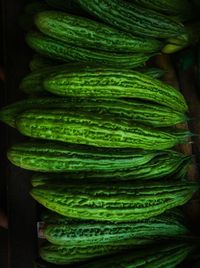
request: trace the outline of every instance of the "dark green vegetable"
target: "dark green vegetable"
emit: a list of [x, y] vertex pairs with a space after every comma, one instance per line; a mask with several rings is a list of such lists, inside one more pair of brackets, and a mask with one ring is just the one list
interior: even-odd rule
[[[171, 211], [149, 219], [132, 223], [125, 223], [82, 221], [77, 221], [58, 215], [49, 213], [46, 217], [47, 223], [45, 220], [44, 236], [50, 243], [63, 246], [77, 246], [116, 245], [122, 246], [131, 245], [144, 245], [157, 240], [181, 237], [189, 232], [180, 220], [180, 213], [178, 213]], [[53, 223], [49, 223], [47, 216], [49, 216], [51, 221], [51, 217], [53, 217]]]
[[179, 22], [169, 17], [160, 14], [156, 12], [136, 5], [127, 1], [119, 0], [96, 0], [92, 1], [84, 0], [78, 0], [81, 6], [87, 11], [109, 24], [115, 27], [134, 34], [141, 36], [163, 38], [168, 38], [182, 34], [184, 34], [184, 29], [183, 25]]
[[45, 34], [51, 37], [72, 45], [89, 49], [105, 50], [106, 51], [119, 53], [120, 52], [129, 52], [150, 53], [159, 51], [163, 46], [161, 42], [155, 39], [147, 38], [141, 38], [124, 32], [87, 18], [79, 17], [64, 13], [65, 12], [51, 11], [45, 11], [37, 13], [35, 17], [35, 23], [38, 29]]
[[161, 127], [172, 126], [187, 121], [186, 115], [163, 106], [151, 103], [145, 103], [141, 101], [135, 100], [110, 99], [80, 98], [75, 98], [71, 97], [65, 98], [48, 97], [44, 98], [29, 98], [12, 104], [4, 107], [2, 109], [0, 112], [0, 120], [9, 125], [13, 127], [17, 127], [15, 122], [18, 115], [23, 112], [30, 109], [59, 109], [61, 108], [67, 111], [77, 110], [85, 112], [89, 112], [107, 116], [114, 116], [119, 119], [124, 120], [122, 119], [132, 120], [135, 122], [141, 123], [155, 127]]
[[184, 260], [193, 250], [193, 246], [189, 244], [183, 242], [179, 242], [173, 241], [175, 242], [164, 243], [152, 245], [136, 250], [135, 249], [119, 254], [119, 253], [113, 256], [108, 257], [97, 260], [87, 264], [88, 263], [78, 266], [81, 268], [102, 268], [106, 267], [113, 268], [121, 267], [126, 268], [174, 268]]
[[113, 184], [109, 183], [102, 183], [88, 184], [87, 182], [81, 183], [71, 183], [46, 185], [34, 187], [31, 192], [32, 197], [41, 204], [49, 209], [67, 217], [92, 220], [103, 221], [119, 222], [136, 221], [150, 218], [163, 213], [167, 210], [185, 204], [192, 196], [195, 191], [197, 191], [198, 187], [195, 183], [184, 181], [180, 181], [171, 182], [162, 180], [155, 182], [146, 182], [144, 187], [144, 182], [136, 182], [126, 183], [121, 182]]
[[149, 150], [162, 150], [171, 148], [180, 143], [187, 143], [188, 137], [192, 134], [185, 130], [180, 130], [178, 133], [173, 130], [167, 131], [156, 129], [130, 122], [131, 121], [124, 120], [120, 122], [116, 120], [116, 118], [110, 118], [98, 115], [92, 115], [91, 113], [71, 112], [59, 109], [49, 110], [44, 110], [37, 109], [33, 110], [29, 110], [22, 113], [16, 118], [16, 126], [19, 131], [26, 136], [29, 136], [35, 138], [59, 141], [71, 143], [88, 145], [97, 147], [124, 148], [131, 148]]
[[188, 109], [184, 96], [176, 89], [169, 85], [151, 77], [145, 74], [130, 70], [122, 70], [111, 68], [77, 68], [77, 69], [58, 72], [52, 74], [44, 80], [43, 84], [45, 89], [51, 93], [62, 96], [86, 97], [105, 98], [129, 98], [140, 99], [157, 103], [161, 105], [167, 106], [177, 111], [184, 112]]
[[70, 61], [72, 62], [76, 61], [81, 63], [105, 66], [111, 66], [121, 68], [134, 68], [143, 65], [152, 55], [143, 54], [139, 53], [134, 54], [132, 53], [114, 53], [95, 50], [91, 50], [70, 45], [44, 35], [38, 32], [29, 32], [26, 37], [26, 41], [31, 48], [38, 53], [48, 57], [66, 62]]

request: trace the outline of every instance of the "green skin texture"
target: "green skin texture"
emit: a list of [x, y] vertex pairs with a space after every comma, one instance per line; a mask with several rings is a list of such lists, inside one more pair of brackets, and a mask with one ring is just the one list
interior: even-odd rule
[[[57, 173], [52, 176], [40, 175], [42, 176], [35, 176], [32, 181], [33, 186], [46, 184], [49, 182], [62, 182], [70, 179], [75, 180], [90, 179], [91, 182], [102, 181], [146, 179], [155, 179], [174, 174], [175, 177], [180, 178], [186, 177], [189, 166], [191, 162], [192, 158], [172, 151], [164, 152], [136, 150], [113, 150], [97, 149], [73, 146], [60, 146], [62, 145], [52, 143], [26, 142], [11, 147], [7, 154], [9, 160], [15, 165], [25, 169], [40, 172], [46, 172]], [[186, 171], [180, 176], [175, 174], [181, 169]], [[57, 174], [62, 172], [62, 176]]]
[[112, 52], [129, 52], [150, 53], [159, 51], [162, 48], [163, 44], [157, 40], [149, 38], [141, 38], [118, 30], [101, 23], [86, 18], [80, 17], [75, 16], [61, 12], [55, 11], [46, 11], [40, 12], [35, 16], [35, 23], [38, 29], [43, 33], [51, 37], [64, 42], [68, 44], [71, 44], [79, 47], [88, 48]]
[[[135, 150], [120, 150], [104, 149], [70, 145], [61, 145], [56, 143], [48, 142], [43, 143], [39, 142], [26, 142], [14, 146], [9, 150], [8, 155], [9, 159], [14, 163], [24, 168], [32, 169], [37, 171], [50, 172], [82, 171], [108, 172], [121, 171], [140, 166], [148, 162], [156, 156], [163, 153], [162, 152]], [[182, 160], [184, 156], [175, 153], [175, 157], [180, 160]]]
[[[136, 224], [140, 222], [152, 224], [153, 222], [156, 223], [160, 222], [161, 223], [170, 223], [176, 224], [180, 226], [180, 231], [182, 228], [182, 232], [187, 232], [188, 233], [190, 231], [186, 231], [186, 220], [185, 216], [183, 212], [180, 206], [180, 208], [176, 208], [169, 210], [164, 213], [163, 213], [156, 217], [152, 217], [148, 219], [140, 221], [130, 222], [130, 223], [135, 225]], [[96, 221], [86, 220], [75, 219], [64, 216], [51, 211], [47, 209], [42, 212], [40, 219], [43, 222], [47, 225], [64, 225], [76, 223], [76, 224], [87, 223], [97, 223]], [[109, 224], [117, 224], [120, 226], [127, 223], [121, 222], [123, 223], [109, 222], [97, 222], [100, 224]], [[40, 176], [37, 174], [33, 176]]]
[[77, 263], [103, 256], [109, 255], [113, 253], [116, 253], [123, 249], [127, 249], [130, 248], [130, 245], [123, 246], [117, 245], [103, 245], [105, 246], [100, 245], [92, 246], [94, 245], [84, 246], [67, 246], [67, 247], [55, 245], [48, 243], [46, 243], [40, 247], [39, 253], [41, 258], [46, 261], [50, 263], [61, 265]]
[[70, 111], [74, 110], [75, 111], [80, 110], [84, 112], [89, 112], [107, 116], [108, 117], [112, 116], [116, 116], [120, 119], [125, 119], [140, 123], [154, 127], [166, 127], [175, 125], [187, 121], [186, 115], [180, 112], [173, 111], [172, 109], [160, 105], [149, 103], [145, 103], [141, 101], [135, 100], [108, 99], [80, 98], [75, 98], [71, 97], [65, 98], [57, 98], [55, 97], [47, 98], [31, 98], [20, 101], [4, 107], [2, 109], [0, 112], [0, 120], [5, 123], [12, 127], [16, 127], [16, 119], [19, 114], [27, 110], [34, 109], [59, 109], [61, 108]]
[[68, 112], [64, 110], [35, 110], [26, 111], [19, 115], [16, 120], [16, 126], [19, 132], [26, 136], [34, 138], [44, 139], [92, 146], [110, 148], [131, 148], [149, 150], [163, 150], [171, 148], [180, 143], [186, 143], [189, 135], [188, 131], [182, 130], [178, 134], [165, 131], [159, 130], [142, 125], [130, 123], [129, 121], [123, 120], [123, 122], [117, 122], [117, 120], [113, 118], [108, 118], [103, 116], [87, 114], [75, 112]]
[[[23, 78], [20, 84], [20, 89], [26, 93], [29, 94], [43, 94], [44, 92], [43, 81], [46, 77], [55, 72], [70, 71], [75, 68], [79, 68], [80, 70], [80, 63], [67, 63], [69, 64], [64, 64], [57, 66], [48, 66], [44, 68], [36, 70], [32, 72]], [[146, 74], [152, 76], [150, 77], [158, 78], [162, 76], [164, 74], [162, 70], [149, 68], [140, 68], [139, 71]]]
[[[142, 245], [150, 243], [156, 240], [167, 239], [171, 237], [177, 238], [182, 235], [186, 235], [189, 231], [187, 229], [175, 214], [170, 215], [170, 213], [163, 214], [146, 220], [140, 221], [133, 223], [116, 223], [84, 221], [74, 221], [58, 215], [57, 217], [55, 214], [54, 218], [58, 222], [51, 223], [45, 222], [44, 236], [50, 243], [63, 246], [75, 246], [118, 245]], [[59, 221], [61, 217], [61, 224]]]
[[[98, 171], [96, 170], [87, 172], [83, 171], [79, 171], [75, 170], [76, 166], [74, 164], [74, 172], [66, 171], [69, 167], [65, 168], [65, 172], [64, 174], [60, 174], [49, 176], [44, 176], [44, 175], [33, 177], [32, 182], [33, 186], [48, 184], [49, 182], [53, 183], [60, 182], [64, 182], [70, 180], [77, 180], [75, 181], [87, 180], [91, 182], [105, 181], [122, 181], [137, 180], [146, 179], [144, 180], [158, 179], [163, 177], [167, 177], [171, 178], [173, 174], [174, 179], [182, 179], [187, 177], [189, 165], [191, 164], [191, 158], [178, 156], [166, 155], [164, 154], [154, 158], [148, 162], [144, 164], [133, 167], [126, 170], [124, 169], [111, 171], [109, 170], [104, 170]], [[54, 164], [51, 158], [44, 161], [45, 156], [38, 157], [38, 155], [26, 155], [26, 157], [21, 154], [21, 155], [15, 151], [10, 151], [8, 154], [10, 161], [17, 166], [30, 170], [42, 172], [55, 172], [55, 166], [57, 167], [56, 172], [60, 172], [64, 171], [64, 170], [58, 169], [58, 159]], [[138, 163], [135, 160], [134, 164]], [[42, 167], [42, 163], [44, 167], [46, 168]]]
[[135, 249], [119, 254], [109, 257], [101, 258], [101, 260], [95, 261], [78, 266], [81, 268], [101, 268], [105, 267], [118, 268], [116, 267], [125, 268], [175, 268], [180, 263], [192, 252], [193, 248], [191, 245], [185, 243], [177, 242], [165, 243], [157, 245], [155, 244], [149, 245], [148, 247], [136, 250]]
[[161, 38], [169, 38], [184, 33], [184, 28], [182, 24], [166, 16], [160, 14], [152, 10], [146, 9], [130, 3], [120, 0], [95, 0], [91, 1], [85, 0], [77, 0], [83, 8], [90, 13], [105, 22], [119, 29], [141, 36]]
[[143, 66], [145, 62], [149, 60], [152, 55], [150, 55], [139, 53], [117, 53], [107, 52], [76, 47], [54, 39], [44, 35], [38, 32], [29, 32], [26, 37], [27, 44], [36, 52], [45, 56], [55, 59], [69, 62], [69, 61], [74, 62], [78, 62], [88, 64], [94, 64], [104, 66], [108, 66], [120, 68], [127, 68], [127, 69], [136, 67]]
[[191, 7], [188, 1], [189, 0], [133, 0], [133, 2], [144, 7], [155, 10], [162, 13], [162, 12], [171, 15], [178, 15], [182, 14], [183, 15], [188, 13], [188, 8], [190, 11]]
[[19, 89], [26, 93], [31, 95], [35, 95], [47, 93], [45, 91], [44, 93], [43, 82], [44, 78], [55, 72], [61, 72], [65, 71], [72, 70], [83, 67], [80, 63], [64, 63], [66, 64], [61, 64], [58, 66], [49, 66], [43, 69], [37, 70], [30, 73], [22, 79], [22, 80], [19, 87], [21, 88]]
[[31, 194], [34, 199], [47, 208], [62, 215], [69, 217], [89, 220], [122, 222], [143, 220], [161, 214], [170, 209], [184, 204], [191, 198], [193, 194], [198, 188], [196, 184], [183, 181], [177, 182], [159, 181], [157, 182], [146, 183], [144, 188], [143, 183], [117, 183], [113, 184], [105, 183], [96, 183], [94, 184], [82, 183], [75, 184], [69, 183], [54, 185], [45, 185], [36, 187], [32, 189]]
[[160, 104], [181, 112], [187, 112], [188, 107], [182, 94], [170, 85], [153, 78], [145, 74], [141, 74], [140, 72], [129, 70], [118, 70], [110, 68], [81, 68], [79, 71], [77, 70], [69, 72], [56, 72], [45, 79], [43, 84], [45, 89], [51, 93], [62, 96], [106, 98], [133, 98], [150, 101]]

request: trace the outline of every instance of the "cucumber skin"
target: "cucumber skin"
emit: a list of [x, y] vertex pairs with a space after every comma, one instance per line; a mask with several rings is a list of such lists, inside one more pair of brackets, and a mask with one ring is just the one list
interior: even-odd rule
[[83, 0], [78, 0], [81, 6], [88, 12], [97, 17], [103, 21], [119, 29], [141, 36], [160, 38], [169, 38], [180, 34], [184, 34], [184, 27], [182, 23], [178, 22], [171, 18], [149, 9], [143, 8], [132, 3], [129, 3], [122, 0], [97, 0], [93, 1]]
[[176, 89], [169, 85], [151, 77], [143, 73], [131, 70], [122, 70], [111, 68], [101, 68], [95, 67], [93, 68], [85, 68], [75, 69], [70, 71], [56, 72], [52, 74], [43, 80], [43, 85], [46, 90], [53, 94], [61, 96], [105, 98], [128, 98], [139, 99], [160, 104], [181, 112], [187, 112], [188, 107], [183, 95]]
[[[116, 223], [85, 221], [77, 221], [55, 214], [49, 214], [50, 220], [50, 224], [47, 217], [45, 221], [44, 236], [50, 243], [63, 246], [78, 246], [113, 245], [111, 244], [120, 245], [145, 245], [157, 240], [173, 238], [188, 234], [189, 232], [186, 227], [180, 220], [180, 214], [172, 211], [146, 220], [130, 223]], [[51, 224], [51, 216], [54, 222]]]
[[[117, 150], [94, 148], [90, 147], [69, 145], [65, 146], [56, 143], [48, 142], [43, 143], [34, 141], [36, 142], [30, 142], [22, 143], [12, 146], [8, 151], [8, 159], [15, 165], [25, 169], [40, 172], [50, 172], [55, 174], [45, 176], [45, 173], [42, 175], [33, 179], [32, 183], [35, 185], [40, 185], [57, 182], [64, 182], [70, 180], [79, 181], [90, 180], [90, 182], [103, 181], [122, 181], [148, 179], [157, 179], [163, 177], [172, 177], [181, 179], [186, 178], [188, 167], [191, 163], [192, 159], [190, 156], [184, 156], [183, 154], [172, 151], [150, 151], [126, 149], [127, 150]], [[180, 168], [183, 171], [179, 177], [179, 172]], [[73, 154], [73, 160], [71, 157]]]
[[[109, 117], [114, 115], [117, 118], [122, 120], [125, 119], [140, 123], [154, 127], [166, 127], [171, 126], [182, 123], [187, 121], [187, 117], [182, 113], [174, 111], [166, 107], [155, 104], [148, 103], [144, 103], [140, 101], [115, 99], [75, 98], [57, 98], [55, 97], [47, 98], [31, 98], [20, 101], [4, 107], [2, 109], [0, 112], [0, 120], [5, 123], [12, 127], [16, 127], [16, 119], [19, 114], [27, 110], [34, 109], [56, 109], [61, 108], [65, 109], [69, 111], [73, 110], [76, 111], [77, 109], [85, 112], [89, 112], [98, 114], [102, 115], [103, 114]], [[28, 78], [31, 82], [35, 76], [36, 79], [36, 74]], [[28, 82], [26, 80], [26, 85]]]
[[37, 13], [35, 17], [35, 24], [40, 31], [44, 34], [68, 44], [75, 46], [84, 48], [89, 49], [94, 49], [106, 51], [110, 52], [123, 53], [151, 53], [160, 51], [163, 46], [161, 42], [155, 39], [149, 38], [142, 38], [120, 31], [101, 23], [81, 17], [75, 16], [61, 12], [55, 11], [45, 11]]
[[46, 36], [38, 32], [29, 32], [26, 37], [26, 42], [32, 49], [38, 53], [50, 58], [60, 60], [64, 62], [68, 61], [74, 62], [78, 62], [87, 64], [92, 65], [111, 66], [119, 68], [125, 68], [129, 69], [141, 66], [143, 66], [145, 62], [149, 60], [152, 55], [150, 55], [139, 53], [114, 53], [87, 49], [83, 48], [75, 47], [54, 39]]
[[145, 247], [138, 249], [134, 248], [120, 253], [97, 260], [91, 261], [78, 267], [83, 268], [97, 268], [108, 267], [113, 268], [120, 267], [141, 268], [146, 266], [150, 267], [175, 268], [185, 259], [192, 253], [195, 247], [190, 244], [190, 243], [174, 241], [165, 242], [161, 241], [162, 242], [158, 244], [154, 243]]
[[184, 204], [191, 199], [193, 193], [197, 191], [198, 187], [195, 183], [191, 183], [186, 181], [181, 181], [171, 182], [163, 180], [161, 181], [146, 183], [144, 189], [143, 182], [133, 182], [124, 184], [123, 182], [114, 183], [102, 183], [88, 184], [88, 182], [78, 183], [53, 184], [34, 187], [31, 192], [32, 197], [41, 204], [47, 208], [55, 212], [68, 217], [89, 220], [101, 221], [122, 222], [136, 221], [150, 218], [161, 214], [168, 210]]
[[49, 140], [60, 141], [69, 143], [80, 144], [98, 147], [113, 148], [131, 148], [149, 150], [163, 150], [171, 148], [180, 143], [186, 143], [190, 135], [189, 131], [181, 130], [177, 133], [173, 131], [164, 131], [137, 124], [130, 124], [130, 122], [125, 120], [121, 123], [117, 122], [115, 118], [109, 118], [97, 115], [86, 114], [82, 113], [68, 112], [64, 110], [35, 110], [26, 111], [19, 115], [16, 120], [16, 125], [19, 132], [26, 136], [29, 136], [33, 138], [45, 139]]

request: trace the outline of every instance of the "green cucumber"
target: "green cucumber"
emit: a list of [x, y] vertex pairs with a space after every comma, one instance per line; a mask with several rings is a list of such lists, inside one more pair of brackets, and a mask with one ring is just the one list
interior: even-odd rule
[[85, 0], [78, 0], [79, 4], [87, 11], [93, 15], [94, 15], [103, 21], [119, 29], [141, 36], [161, 38], [168, 38], [179, 35], [184, 33], [184, 29], [183, 25], [179, 22], [171, 18], [156, 12], [136, 5], [127, 1], [119, 0], [95, 0], [91, 1]]
[[22, 113], [16, 118], [16, 126], [21, 134], [34, 138], [51, 140], [79, 144], [88, 145], [98, 147], [123, 148], [131, 148], [149, 150], [162, 150], [171, 148], [181, 143], [187, 143], [188, 138], [191, 134], [187, 130], [182, 130], [177, 134], [173, 131], [171, 132], [152, 128], [142, 125], [136, 124], [126, 120], [120, 122], [115, 118], [107, 118], [106, 116], [102, 116], [89, 113], [71, 112], [59, 109], [49, 110], [44, 110], [37, 109], [33, 110], [29, 110]]
[[132, 223], [97, 222], [89, 221], [76, 221], [62, 216], [52, 215], [53, 219], [58, 222], [52, 223], [45, 222], [44, 233], [44, 237], [52, 244], [64, 246], [76, 246], [117, 245], [121, 246], [132, 245], [144, 245], [157, 240], [173, 238], [177, 238], [187, 234], [189, 232], [182, 222], [179, 221], [179, 213], [177, 218], [174, 212], [170, 213], [164, 213], [156, 217], [145, 220]]
[[117, 183], [102, 183], [88, 184], [87, 182], [81, 183], [72, 183], [45, 185], [34, 187], [31, 192], [32, 197], [41, 204], [51, 210], [68, 217], [82, 219], [102, 221], [114, 221], [119, 222], [136, 221], [150, 218], [163, 213], [168, 210], [184, 204], [191, 199], [194, 192], [197, 191], [198, 187], [195, 183], [184, 181], [177, 181], [171, 182], [162, 180], [155, 182], [146, 182], [144, 187], [144, 182], [137, 182], [125, 183], [121, 182]]
[[163, 127], [172, 126], [181, 123], [185, 122], [187, 118], [185, 114], [175, 111], [163, 106], [155, 104], [149, 103], [145, 103], [141, 101], [133, 100], [112, 99], [78, 98], [69, 97], [67, 98], [59, 98], [53, 97], [49, 98], [31, 98], [20, 101], [6, 106], [1, 109], [0, 114], [0, 120], [12, 127], [17, 127], [15, 122], [18, 115], [23, 112], [30, 109], [56, 109], [61, 108], [67, 111], [75, 110], [74, 111], [80, 110], [79, 111], [95, 113], [102, 115], [103, 114], [109, 117], [112, 116], [116, 116], [116, 118], [122, 119], [132, 120], [136, 122], [155, 127]]
[[178, 90], [167, 84], [151, 77], [148, 75], [140, 73], [136, 71], [128, 70], [122, 70], [111, 68], [81, 68], [79, 69], [56, 72], [45, 78], [43, 84], [45, 89], [51, 93], [62, 96], [106, 98], [134, 98], [154, 102], [171, 108], [178, 111], [183, 112], [187, 111], [188, 109], [186, 102], [183, 95]]
[[48, 57], [66, 62], [70, 61], [74, 62], [74, 61], [87, 64], [93, 64], [104, 66], [111, 66], [121, 68], [134, 68], [142, 65], [148, 60], [149, 60], [152, 55], [143, 54], [141, 53], [117, 53], [107, 52], [95, 50], [90, 50], [85, 48], [81, 48], [67, 44], [58, 40], [46, 36], [41, 33], [37, 32], [29, 32], [26, 37], [26, 41], [31, 48], [38, 53]]
[[128, 268], [175, 268], [193, 252], [194, 246], [186, 242], [169, 241], [167, 244], [166, 242], [162, 243], [149, 245], [146, 247], [141, 248], [137, 250], [133, 248], [132, 250], [127, 251], [114, 255], [96, 260], [90, 262], [79, 266], [81, 268], [102, 268], [106, 267], [115, 268], [119, 267]]
[[80, 17], [75, 16], [61, 12], [55, 11], [45, 11], [37, 13], [35, 17], [35, 23], [38, 29], [45, 34], [51, 37], [72, 45], [89, 49], [104, 50], [106, 51], [119, 53], [120, 52], [124, 53], [129, 52], [150, 53], [159, 51], [163, 47], [162, 43], [155, 39], [147, 38], [142, 38], [120, 31], [101, 23], [86, 18]]
[[[11, 147], [11, 148], [8, 152], [8, 157], [12, 162], [21, 167], [32, 170], [46, 172], [76, 172], [80, 171], [103, 172], [108, 172], [121, 171], [140, 166], [148, 162], [159, 154], [163, 154], [162, 152], [135, 150], [125, 149], [127, 150], [93, 148], [85, 146], [63, 145], [63, 144], [47, 142], [43, 143], [35, 141], [36, 142], [29, 142], [21, 143]], [[178, 153], [170, 151], [168, 154], [176, 161], [184, 162], [184, 156]]]

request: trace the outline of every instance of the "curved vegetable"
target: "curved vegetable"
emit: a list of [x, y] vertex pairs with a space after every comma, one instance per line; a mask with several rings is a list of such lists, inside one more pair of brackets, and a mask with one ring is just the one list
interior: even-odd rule
[[142, 125], [135, 124], [125, 120], [123, 122], [119, 122], [114, 118], [109, 118], [98, 115], [93, 115], [89, 113], [71, 112], [59, 109], [49, 110], [44, 110], [37, 109], [25, 111], [16, 118], [16, 127], [23, 135], [33, 137], [31, 138], [36, 138], [66, 142], [71, 143], [88, 145], [98, 147], [123, 148], [132, 148], [148, 150], [162, 150], [171, 148], [180, 143], [186, 143], [188, 138], [191, 135], [188, 131], [182, 130], [176, 134], [175, 131], [169, 132], [152, 128]]
[[147, 75], [131, 70], [122, 70], [110, 68], [82, 68], [74, 70], [59, 72], [55, 72], [44, 80], [43, 85], [46, 90], [54, 94], [64, 96], [84, 97], [107, 98], [135, 98], [155, 102], [162, 105], [167, 106], [177, 111], [184, 112], [188, 110], [186, 102], [182, 94], [171, 86]]
[[144, 8], [138, 6], [132, 3], [128, 3], [128, 1], [118, 0], [95, 0], [91, 1], [85, 0], [77, 0], [80, 4], [85, 10], [111, 25], [122, 30], [141, 36], [161, 38], [168, 38], [179, 35], [184, 33], [184, 28], [182, 24], [169, 17], [160, 14], [154, 11]]
[[169, 209], [182, 205], [187, 202], [198, 188], [196, 184], [184, 181], [177, 182], [159, 181], [157, 182], [145, 183], [145, 188], [143, 183], [139, 182], [123, 183], [102, 183], [88, 184], [87, 182], [83, 183], [69, 183], [54, 185], [46, 185], [34, 187], [31, 192], [32, 197], [45, 207], [62, 215], [73, 218], [94, 220], [103, 221], [114, 221], [119, 222], [136, 221], [149, 218], [160, 214]]
[[82, 63], [105, 66], [111, 66], [120, 68], [124, 67], [125, 68], [134, 68], [142, 65], [152, 56], [147, 54], [135, 53], [137, 54], [129, 53], [114, 53], [95, 50], [91, 50], [70, 45], [55, 39], [49, 37], [42, 34], [38, 32], [29, 32], [26, 37], [26, 41], [31, 48], [38, 53], [48, 57], [66, 62], [70, 61], [74, 62], [74, 61]]
[[35, 23], [38, 29], [45, 34], [51, 37], [72, 45], [85, 48], [90, 48], [98, 50], [105, 50], [111, 52], [130, 52], [149, 53], [158, 51], [164, 46], [161, 42], [155, 39], [147, 38], [141, 38], [124, 32], [108, 26], [104, 24], [86, 18], [74, 16], [63, 12], [53, 11], [46, 11], [40, 12], [35, 16]]
[[16, 127], [16, 119], [19, 114], [27, 110], [34, 109], [59, 109], [61, 108], [67, 111], [77, 111], [77, 108], [79, 111], [95, 113], [101, 115], [103, 114], [109, 117], [114, 116], [119, 119], [125, 119], [132, 120], [135, 122], [141, 123], [155, 127], [161, 127], [172, 126], [187, 121], [187, 117], [185, 114], [181, 113], [160, 105], [149, 103], [145, 103], [141, 101], [131, 100], [114, 99], [88, 98], [75, 98], [71, 97], [65, 98], [48, 97], [44, 98], [29, 98], [6, 106], [1, 109], [0, 114], [0, 120], [4, 122], [12, 127]]

